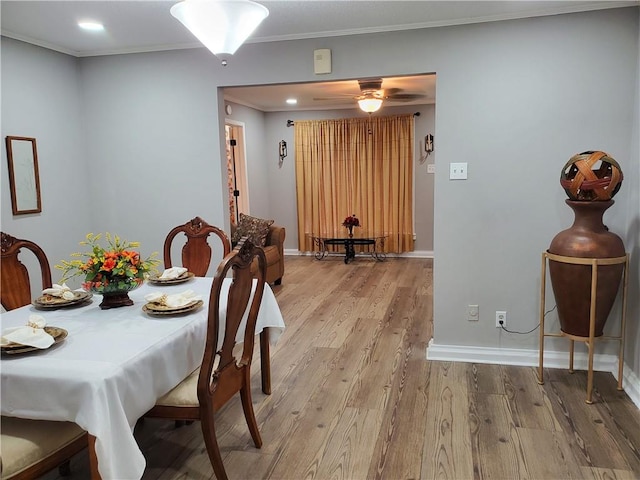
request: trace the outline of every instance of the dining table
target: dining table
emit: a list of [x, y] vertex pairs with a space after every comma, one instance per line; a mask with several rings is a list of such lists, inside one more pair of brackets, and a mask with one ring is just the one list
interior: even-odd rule
[[[0, 409], [3, 416], [74, 422], [89, 433], [93, 446], [99, 474], [102, 479], [133, 480], [143, 477], [146, 461], [133, 435], [134, 425], [160, 398], [200, 366], [204, 352], [210, 293], [213, 277], [195, 277], [185, 283], [159, 286], [147, 283], [128, 293], [134, 304], [130, 306], [103, 310], [99, 308], [100, 296], [95, 296], [80, 304], [62, 308], [36, 308], [35, 303], [1, 314], [1, 329], [26, 325], [31, 315], [40, 315], [48, 325], [66, 330], [66, 338], [48, 348], [14, 355], [2, 354], [0, 362]], [[286, 326], [274, 294], [269, 285], [265, 285], [256, 327], [256, 334], [260, 333], [262, 362], [270, 344], [275, 344]], [[145, 296], [151, 293], [179, 294], [188, 290], [202, 297], [203, 304], [194, 310], [175, 315], [152, 315], [147, 313]], [[220, 318], [224, 318], [228, 290], [231, 280], [225, 278], [221, 295]], [[241, 342], [244, 330], [241, 325], [236, 341]]]

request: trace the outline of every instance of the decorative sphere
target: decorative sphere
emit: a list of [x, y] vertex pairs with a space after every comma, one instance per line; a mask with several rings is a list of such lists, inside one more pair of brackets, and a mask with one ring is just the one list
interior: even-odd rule
[[583, 201], [606, 201], [612, 199], [620, 188], [623, 178], [623, 174], [618, 163], [606, 153], [601, 151], [589, 151], [574, 155], [566, 164], [561, 171], [560, 182], [570, 200]]

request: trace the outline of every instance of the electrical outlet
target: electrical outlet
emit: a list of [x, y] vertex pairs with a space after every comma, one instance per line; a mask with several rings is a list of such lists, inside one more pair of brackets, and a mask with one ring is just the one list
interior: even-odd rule
[[496, 321], [496, 328], [502, 328], [502, 327], [506, 328], [507, 326], [507, 312], [505, 311], [496, 311], [496, 317], [495, 315]]
[[467, 316], [467, 320], [470, 321], [478, 321], [479, 319], [479, 306], [477, 305], [468, 305]]

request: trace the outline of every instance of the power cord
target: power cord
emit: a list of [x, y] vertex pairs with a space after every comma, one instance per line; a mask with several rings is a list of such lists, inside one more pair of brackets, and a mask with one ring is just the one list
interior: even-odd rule
[[[500, 319], [499, 324], [501, 329], [508, 333], [524, 335], [532, 333], [540, 327], [540, 323], [532, 329], [526, 332], [513, 331], [506, 328], [503, 325], [504, 322]], [[557, 305], [554, 305], [554, 307], [543, 314], [546, 319], [546, 315], [556, 309]]]

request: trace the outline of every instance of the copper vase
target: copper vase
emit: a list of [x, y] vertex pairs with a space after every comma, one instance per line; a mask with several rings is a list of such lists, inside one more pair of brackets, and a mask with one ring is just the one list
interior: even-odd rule
[[[620, 237], [609, 231], [603, 223], [604, 212], [613, 204], [614, 200], [589, 202], [565, 200], [574, 212], [575, 219], [571, 227], [557, 234], [553, 239], [548, 249], [549, 253], [570, 257], [591, 258], [614, 258], [626, 255], [624, 245]], [[591, 266], [569, 264], [549, 260], [549, 271], [562, 332], [579, 337], [589, 337], [591, 294]], [[624, 268], [623, 264], [598, 266], [596, 302], [595, 336], [602, 336], [604, 327], [616, 297]]]

